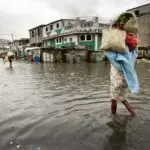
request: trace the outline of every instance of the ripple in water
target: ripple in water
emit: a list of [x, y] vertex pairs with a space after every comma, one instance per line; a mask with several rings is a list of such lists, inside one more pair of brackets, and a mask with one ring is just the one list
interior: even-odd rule
[[14, 150], [18, 149], [29, 150], [39, 147], [43, 150], [78, 150], [76, 149], [83, 150], [110, 150], [114, 149], [116, 150], [149, 149], [150, 123], [150, 104], [149, 100], [150, 96], [149, 92], [150, 88], [150, 82], [149, 70], [150, 68], [148, 64], [138, 64], [137, 69], [141, 85], [141, 89], [139, 95], [133, 97], [129, 94], [128, 98], [138, 115], [136, 118], [130, 117], [123, 105], [119, 104], [118, 109], [118, 115], [114, 121], [110, 115], [109, 84], [109, 67], [102, 63], [98, 64], [29, 64], [22, 62], [14, 62], [14, 69], [9, 69], [7, 65], [0, 64], [0, 76], [1, 80], [0, 93], [0, 150]]

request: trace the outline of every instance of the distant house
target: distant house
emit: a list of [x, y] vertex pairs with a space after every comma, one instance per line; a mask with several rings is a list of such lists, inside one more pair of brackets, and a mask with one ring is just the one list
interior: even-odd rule
[[9, 43], [10, 49], [12, 51], [16, 52], [18, 56], [23, 55], [24, 52], [23, 52], [26, 47], [28, 46], [29, 42], [29, 38], [20, 38], [22, 39], [17, 39], [12, 42]]
[[46, 25], [41, 25], [37, 26], [29, 30], [30, 42], [31, 46], [35, 46], [36, 48], [36, 46], [41, 47], [42, 47], [43, 40], [42, 42], [43, 38], [43, 27]]
[[9, 44], [8, 44], [10, 41], [4, 39], [0, 39], [0, 53], [3, 53], [8, 52], [10, 48], [9, 49]]
[[137, 7], [127, 10], [128, 11], [134, 12], [138, 18], [139, 31], [138, 35], [139, 43], [139, 47], [147, 48], [150, 47], [150, 3], [148, 4]]
[[52, 22], [48, 24], [43, 27], [43, 39], [44, 47], [47, 48], [52, 48], [50, 47], [57, 48], [70, 47], [83, 46], [92, 51], [96, 51], [99, 50], [101, 43], [102, 33], [102, 29], [107, 28], [109, 28], [109, 23], [104, 23], [100, 22], [98, 17], [93, 17], [89, 19], [83, 19], [79, 18], [73, 19], [63, 19]]

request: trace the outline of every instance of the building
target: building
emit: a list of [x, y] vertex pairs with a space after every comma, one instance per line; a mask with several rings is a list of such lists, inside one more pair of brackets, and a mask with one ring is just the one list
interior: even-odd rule
[[23, 55], [24, 51], [24, 49], [28, 46], [29, 42], [29, 38], [20, 38], [22, 39], [17, 39], [12, 42], [9, 43], [10, 49], [12, 51], [16, 52], [17, 54], [17, 56]]
[[150, 3], [145, 5], [144, 5], [134, 8], [127, 10], [128, 11], [134, 12], [138, 18], [139, 32], [138, 34], [139, 44], [140, 49], [141, 47], [146, 48], [150, 47]]
[[43, 39], [44, 47], [47, 48], [58, 48], [71, 47], [69, 48], [80, 46], [85, 47], [90, 50], [92, 51], [96, 51], [99, 50], [101, 43], [102, 33], [102, 29], [107, 28], [109, 28], [109, 23], [100, 23], [99, 18], [97, 17], [93, 17], [89, 19], [84, 19], [78, 18], [73, 20], [71, 19], [64, 19], [58, 20], [54, 22], [48, 24], [43, 27]]
[[36, 46], [34, 47], [38, 46], [36, 47], [42, 47], [43, 41], [43, 27], [46, 25], [40, 25], [38, 26], [33, 28], [29, 30], [29, 32], [30, 42], [31, 46]]
[[9, 44], [8, 44], [10, 41], [4, 39], [0, 39], [0, 54], [5, 53], [7, 53], [9, 50]]

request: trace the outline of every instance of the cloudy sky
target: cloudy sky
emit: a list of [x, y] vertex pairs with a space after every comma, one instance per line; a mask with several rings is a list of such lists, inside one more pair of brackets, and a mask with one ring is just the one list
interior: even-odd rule
[[[28, 37], [28, 29], [40, 24], [45, 24], [60, 18], [68, 18], [80, 16], [89, 16], [96, 15], [105, 18], [111, 19], [116, 15], [121, 12], [125, 11], [127, 9], [148, 3], [150, 2], [150, 0], [0, 0], [0, 38], [5, 38], [10, 39], [10, 35], [8, 35], [12, 33], [14, 34], [14, 38], [27, 37]], [[9, 34], [7, 35], [3, 35], [1, 34]]]

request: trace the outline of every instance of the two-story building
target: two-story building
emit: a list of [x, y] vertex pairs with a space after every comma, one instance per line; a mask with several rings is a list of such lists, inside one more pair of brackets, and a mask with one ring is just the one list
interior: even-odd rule
[[128, 11], [134, 12], [138, 18], [139, 33], [138, 34], [139, 43], [139, 47], [141, 47], [145, 48], [150, 47], [150, 3], [145, 5], [144, 5], [134, 8], [127, 10]]
[[24, 50], [29, 43], [29, 38], [20, 38], [22, 39], [17, 39], [12, 42], [9, 43], [10, 49], [12, 51], [16, 52], [17, 56], [23, 55], [24, 51]]
[[92, 20], [89, 20], [78, 18], [74, 20], [66, 19], [58, 20], [49, 24], [45, 25], [43, 28], [43, 39], [44, 47], [51, 47], [56, 48], [69, 47], [84, 46], [88, 49], [92, 51], [96, 51], [99, 50], [101, 43], [102, 33], [102, 29], [107, 28], [109, 28], [109, 23], [100, 23], [98, 17], [93, 17]]
[[40, 25], [38, 26], [37, 26], [29, 30], [29, 32], [30, 42], [31, 46], [40, 47], [42, 47], [43, 43], [43, 27], [46, 25]]

